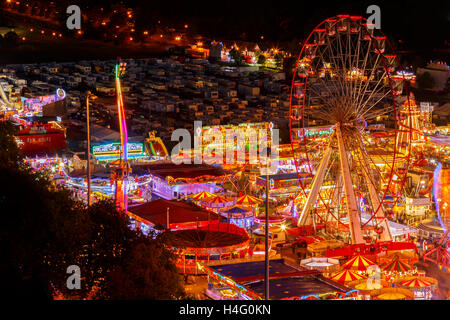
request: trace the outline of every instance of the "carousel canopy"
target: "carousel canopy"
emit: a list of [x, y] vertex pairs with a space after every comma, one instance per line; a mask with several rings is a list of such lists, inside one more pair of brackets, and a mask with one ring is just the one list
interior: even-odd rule
[[218, 195], [214, 195], [211, 197], [203, 199], [204, 202], [209, 203], [216, 203], [221, 204], [230, 202], [233, 201], [223, 196]]
[[231, 209], [224, 211], [224, 213], [231, 214], [244, 214], [250, 211], [247, 211], [249, 210], [243, 209], [244, 208], [237, 206], [232, 207]]
[[380, 283], [375, 282], [372, 284], [373, 283], [368, 284], [367, 281], [362, 281], [364, 282], [358, 283], [359, 284], [355, 285], [355, 289], [362, 290], [362, 291], [366, 291], [375, 290], [383, 288], [383, 285]]
[[344, 263], [342, 266], [344, 269], [348, 269], [361, 271], [365, 271], [371, 265], [375, 265], [375, 263], [368, 259], [362, 256], [358, 255], [353, 257]]
[[420, 288], [432, 286], [434, 284], [429, 281], [425, 279], [422, 279], [418, 277], [416, 277], [414, 278], [400, 283], [401, 286], [408, 287]]
[[402, 293], [397, 292], [394, 292], [390, 293], [384, 293], [376, 297], [380, 300], [403, 300], [407, 297]]
[[192, 199], [199, 200], [207, 198], [214, 197], [215, 195], [215, 194], [205, 191], [203, 191], [196, 194], [191, 195]]
[[403, 288], [390, 287], [388, 288], [383, 288], [378, 290], [374, 290], [370, 293], [372, 297], [373, 297], [377, 300], [410, 300], [414, 299], [414, 293], [411, 291], [407, 289]]
[[394, 272], [405, 272], [409, 271], [413, 269], [413, 267], [406, 263], [401, 261], [400, 259], [395, 259], [389, 263], [387, 263], [383, 268], [382, 267], [383, 271]]
[[262, 200], [253, 196], [247, 195], [245, 195], [238, 198], [237, 199], [236, 204], [241, 205], [255, 205], [263, 202]]
[[333, 275], [330, 279], [342, 284], [353, 281], [358, 280], [366, 278], [350, 270], [344, 270], [340, 272]]

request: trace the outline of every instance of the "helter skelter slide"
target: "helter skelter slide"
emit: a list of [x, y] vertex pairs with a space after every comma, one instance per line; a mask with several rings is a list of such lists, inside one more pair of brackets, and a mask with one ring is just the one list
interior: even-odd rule
[[[412, 144], [406, 141], [407, 151], [400, 153], [397, 146], [400, 111], [397, 105], [402, 91], [407, 90], [404, 79], [391, 77], [398, 64], [396, 55], [383, 33], [367, 24], [366, 19], [358, 16], [340, 15], [323, 21], [313, 30], [303, 45], [296, 64], [291, 89], [289, 122], [292, 152], [302, 192], [295, 198], [294, 203], [298, 210], [298, 226], [322, 224], [330, 235], [346, 235], [349, 244], [360, 244], [393, 241], [388, 222], [389, 208], [399, 200], [406, 177]], [[371, 136], [371, 122], [386, 115], [391, 119], [391, 138], [380, 141]], [[331, 126], [330, 135], [313, 138], [306, 134], [308, 128], [318, 124]], [[315, 176], [309, 185], [300, 179], [304, 171]]]

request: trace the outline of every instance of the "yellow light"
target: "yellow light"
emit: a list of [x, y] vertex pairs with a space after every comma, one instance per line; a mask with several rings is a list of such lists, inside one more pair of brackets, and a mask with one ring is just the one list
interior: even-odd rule
[[148, 35], [148, 31], [144, 31], [143, 33], [144, 35]]
[[188, 28], [188, 25], [186, 24], [185, 23], [184, 28]]
[[163, 36], [161, 33], [160, 37], [162, 38]]

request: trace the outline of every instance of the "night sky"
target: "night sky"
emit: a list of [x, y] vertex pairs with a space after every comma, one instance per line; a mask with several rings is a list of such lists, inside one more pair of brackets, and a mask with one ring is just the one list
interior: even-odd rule
[[262, 34], [266, 40], [277, 42], [288, 42], [296, 38], [302, 39], [320, 22], [324, 19], [335, 15], [345, 13], [367, 17], [366, 8], [373, 3], [381, 7], [381, 24], [383, 32], [391, 38], [402, 41], [399, 50], [403, 46], [408, 49], [448, 48], [450, 24], [450, 1], [446, 0], [408, 1], [401, 0], [335, 1], [324, 0], [268, 1], [225, 0], [219, 1], [206, 0], [194, 1], [152, 1], [136, 0], [124, 2], [133, 6], [140, 5], [156, 13], [164, 20], [180, 24], [189, 23], [200, 32], [206, 35], [234, 39], [239, 38], [243, 40], [256, 41]]

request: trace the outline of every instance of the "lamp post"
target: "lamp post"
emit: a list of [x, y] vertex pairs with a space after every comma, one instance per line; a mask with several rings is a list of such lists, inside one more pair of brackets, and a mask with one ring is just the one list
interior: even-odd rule
[[91, 96], [93, 100], [97, 97], [94, 95], [89, 91], [87, 92], [86, 101], [86, 112], [87, 132], [87, 178], [88, 192], [87, 190], [88, 198], [88, 207], [90, 207], [91, 203], [91, 186], [90, 171], [91, 173], [90, 166], [90, 118], [89, 103], [89, 99]]
[[267, 148], [266, 165], [265, 171], [266, 181], [266, 186], [265, 213], [265, 300], [269, 300], [269, 244], [269, 158], [270, 148]]

